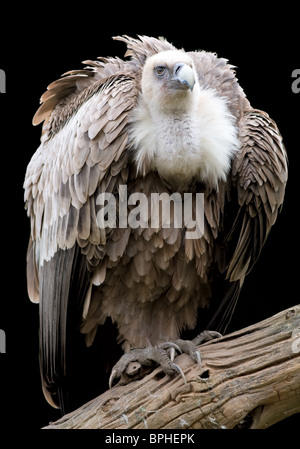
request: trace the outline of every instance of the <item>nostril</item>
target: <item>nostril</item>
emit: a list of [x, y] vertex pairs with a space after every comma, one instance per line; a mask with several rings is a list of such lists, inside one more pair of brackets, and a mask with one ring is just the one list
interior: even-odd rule
[[178, 74], [180, 71], [183, 65], [182, 63], [177, 63], [174, 67], [174, 74], [177, 75], [178, 75]]

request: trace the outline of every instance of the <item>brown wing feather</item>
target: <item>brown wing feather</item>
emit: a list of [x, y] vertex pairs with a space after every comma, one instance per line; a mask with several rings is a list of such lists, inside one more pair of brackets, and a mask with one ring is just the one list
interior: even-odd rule
[[276, 125], [264, 111], [252, 110], [246, 113], [240, 124], [240, 138], [243, 146], [233, 161], [232, 174], [237, 191], [237, 197], [240, 208], [229, 235], [233, 238], [233, 234], [238, 235], [236, 246], [228, 267], [227, 276], [232, 282], [238, 280], [242, 282], [246, 274], [250, 271], [257, 259], [273, 224], [274, 224], [283, 201], [287, 176], [287, 159], [281, 136]]
[[225, 333], [235, 308], [245, 277], [250, 271], [257, 260], [270, 230], [276, 219], [283, 201], [287, 177], [287, 159], [281, 136], [276, 125], [265, 112], [249, 108], [239, 122], [241, 147], [232, 163], [231, 181], [227, 185], [227, 199], [224, 210], [225, 211], [223, 229], [220, 237], [216, 239], [214, 256], [218, 266], [218, 274], [214, 273], [215, 279], [211, 307], [213, 314], [207, 326]]
[[[88, 221], [84, 218], [84, 211], [83, 206], [87, 207], [91, 197], [95, 192], [100, 182], [116, 180], [128, 161], [122, 157], [127, 141], [126, 125], [128, 112], [136, 102], [137, 92], [133, 78], [122, 76], [103, 85], [101, 89], [82, 105], [78, 112], [74, 112], [69, 120], [51, 139], [47, 140], [48, 134], [44, 135], [41, 145], [33, 157], [28, 167], [24, 185], [28, 213], [32, 221], [32, 239], [41, 241], [40, 253], [41, 260], [49, 260], [58, 246], [63, 249], [74, 245], [80, 225], [80, 238], [88, 239], [90, 235], [91, 221], [93, 226], [96, 219], [95, 213]], [[68, 215], [73, 207], [79, 212], [79, 223], [75, 220], [74, 224], [75, 228], [72, 232], [73, 238], [70, 243], [71, 225]], [[68, 230], [69, 239], [57, 234], [57, 228]], [[110, 103], [110, 109], [99, 110], [99, 104], [105, 98], [105, 104]], [[94, 244], [101, 243], [95, 241], [95, 234], [92, 239]], [[125, 98], [123, 103], [119, 101], [120, 97]], [[76, 210], [71, 213], [76, 216]], [[81, 227], [86, 223], [86, 229]], [[51, 246], [47, 243], [51, 240]], [[67, 221], [68, 225], [63, 224]]]
[[[71, 74], [51, 84], [48, 91], [42, 98], [43, 104], [34, 118], [35, 124], [43, 120], [47, 121], [41, 143], [28, 166], [24, 184], [26, 205], [31, 221], [31, 236], [28, 252], [28, 292], [33, 301], [40, 301], [40, 359], [44, 393], [48, 401], [53, 405], [64, 401], [63, 394], [66, 371], [67, 308], [69, 314], [73, 308], [79, 321], [78, 313], [89, 290], [89, 271], [94, 269], [102, 259], [105, 251], [106, 232], [98, 228], [96, 214], [96, 197], [101, 189], [112, 191], [120, 182], [124, 183], [127, 178], [126, 166], [129, 158], [124, 157], [127, 140], [126, 128], [128, 111], [135, 105], [138, 92], [133, 70], [112, 75], [112, 62], [110, 64], [108, 80], [102, 63], [97, 74], [84, 71], [77, 75]], [[121, 234], [118, 251], [124, 251], [124, 239]], [[71, 294], [75, 299], [70, 306], [69, 299]], [[116, 62], [115, 69], [119, 68], [120, 64]], [[97, 284], [99, 276], [94, 279]], [[81, 82], [80, 89], [77, 82]]]

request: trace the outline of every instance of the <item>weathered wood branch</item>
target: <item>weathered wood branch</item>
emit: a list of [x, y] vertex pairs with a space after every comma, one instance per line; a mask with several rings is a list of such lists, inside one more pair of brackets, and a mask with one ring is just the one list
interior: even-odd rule
[[171, 379], [158, 368], [141, 380], [122, 386], [115, 387], [49, 426], [46, 428], [139, 429], [166, 429], [233, 428], [238, 427], [265, 428], [287, 417], [300, 412], [300, 304], [261, 322], [221, 338], [201, 345], [202, 365], [198, 367], [186, 354], [176, 358], [176, 362], [180, 365], [186, 375], [187, 385], [179, 375]]

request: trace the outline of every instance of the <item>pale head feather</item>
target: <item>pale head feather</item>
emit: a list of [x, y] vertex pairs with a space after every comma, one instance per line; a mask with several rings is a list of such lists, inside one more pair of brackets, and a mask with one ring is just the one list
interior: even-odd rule
[[[150, 170], [157, 171], [165, 179], [175, 187], [185, 185], [191, 182], [193, 178], [217, 188], [219, 180], [225, 180], [230, 167], [230, 160], [239, 147], [235, 118], [231, 115], [225, 99], [219, 96], [213, 88], [202, 88], [198, 81], [192, 58], [183, 51], [170, 50], [161, 52], [149, 58], [146, 62], [143, 70], [141, 86], [142, 90], [138, 104], [134, 109], [131, 115], [131, 125], [130, 140], [134, 153], [138, 174], [146, 175]], [[156, 77], [154, 71], [155, 67], [161, 65], [171, 69], [178, 63], [183, 63], [192, 68], [196, 83], [193, 90], [169, 89], [166, 83]]]
[[154, 75], [154, 68], [157, 66], [165, 66], [169, 69], [172, 70], [177, 63], [183, 63], [192, 68], [194, 79], [196, 79], [196, 75], [194, 67], [193, 61], [187, 53], [179, 50], [167, 50], [154, 55], [147, 60], [144, 67], [141, 84], [143, 97], [154, 114], [157, 112], [164, 112], [169, 113], [175, 109], [183, 110], [187, 108], [192, 96], [191, 96], [189, 91], [183, 91], [171, 92], [167, 89], [166, 85], [159, 80]]

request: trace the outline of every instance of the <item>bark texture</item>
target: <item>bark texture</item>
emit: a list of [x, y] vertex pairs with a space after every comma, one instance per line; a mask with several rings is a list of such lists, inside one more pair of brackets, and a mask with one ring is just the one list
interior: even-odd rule
[[202, 365], [198, 366], [185, 354], [175, 359], [184, 371], [187, 381], [187, 385], [179, 375], [173, 378], [168, 377], [158, 368], [142, 379], [123, 386], [116, 386], [78, 409], [46, 427], [54, 429], [60, 428], [119, 429], [170, 429], [249, 428], [266, 428], [300, 411], [300, 304], [254, 325], [201, 345]]

